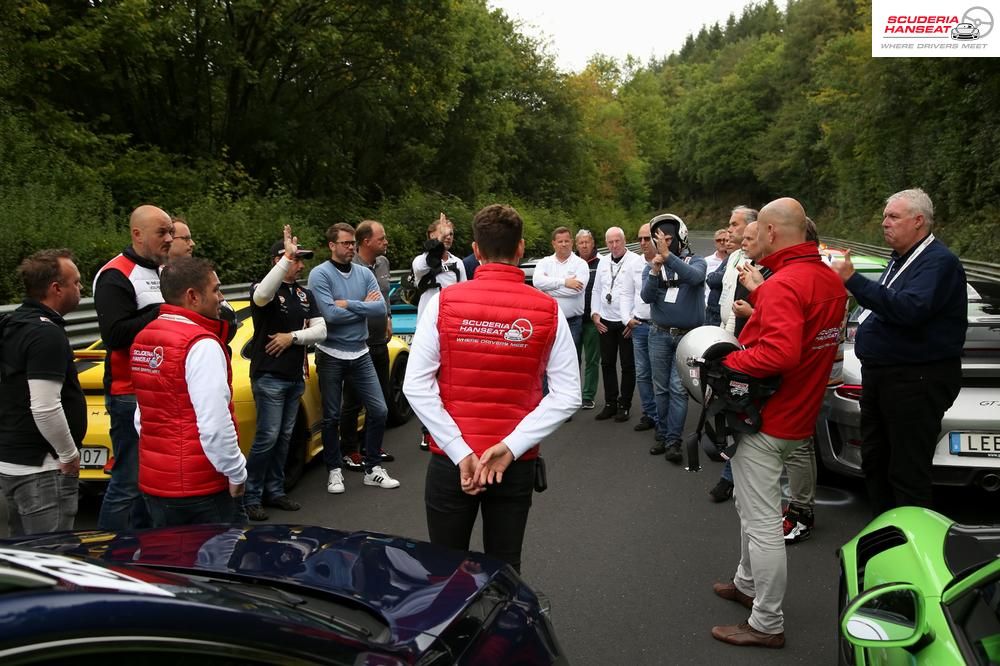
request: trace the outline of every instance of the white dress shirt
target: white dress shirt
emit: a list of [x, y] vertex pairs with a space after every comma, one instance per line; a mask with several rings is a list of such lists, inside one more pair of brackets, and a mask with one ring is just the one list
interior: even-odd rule
[[723, 278], [720, 299], [720, 306], [721, 326], [731, 333], [735, 333], [735, 317], [732, 308], [735, 298], [735, 291], [739, 276], [737, 265], [744, 263], [746, 258], [742, 249], [737, 249], [729, 256], [726, 269]]
[[[645, 265], [644, 259], [636, 253], [627, 250], [618, 262], [614, 262], [610, 254], [602, 256], [597, 266], [591, 304], [591, 312], [599, 314], [602, 320], [627, 323], [632, 316], [634, 296], [634, 291], [632, 275], [638, 270], [640, 274]], [[609, 293], [611, 296], [610, 303], [607, 297]]]
[[632, 286], [632, 299], [633, 304], [629, 319], [638, 319], [644, 322], [649, 322], [651, 316], [650, 311], [650, 304], [644, 302], [641, 297], [641, 293], [643, 284], [643, 274], [646, 267], [650, 265], [646, 260], [644, 255], [639, 255], [640, 261], [634, 263], [633, 269], [629, 274], [629, 279]]
[[[556, 299], [560, 309], [567, 318], [579, 316], [583, 314], [585, 306], [585, 291], [590, 278], [589, 265], [577, 255], [571, 253], [565, 261], [560, 261], [554, 254], [540, 260], [535, 267], [532, 277], [533, 286]], [[583, 284], [582, 288], [578, 291], [565, 286], [565, 280], [573, 276]]]
[[[442, 270], [435, 278], [437, 283], [442, 289], [468, 279], [465, 270], [464, 261], [460, 258], [450, 253], [442, 262]], [[427, 264], [427, 252], [414, 258], [411, 266], [415, 282], [419, 283], [426, 274], [430, 272], [430, 268]], [[421, 319], [428, 303], [435, 294], [439, 293], [440, 289], [433, 288], [425, 291], [421, 294], [417, 307], [417, 322]], [[449, 267], [453, 266], [457, 269], [458, 275]]]
[[[718, 257], [717, 253], [713, 253], [705, 258], [706, 264], [706, 276], [716, 270], [722, 263], [728, 259], [728, 255], [722, 258]], [[705, 290], [705, 300], [707, 305], [710, 289], [706, 281]]]
[[[434, 294], [417, 326], [412, 342], [404, 380], [403, 391], [420, 422], [426, 427], [437, 444], [456, 465], [473, 451], [465, 441], [459, 428], [442, 404], [437, 376], [441, 363], [438, 323], [439, 294]], [[560, 310], [556, 336], [545, 371], [549, 391], [534, 409], [521, 420], [503, 440], [516, 459], [535, 446], [574, 413], [581, 406], [581, 384], [576, 350], [568, 324]]]

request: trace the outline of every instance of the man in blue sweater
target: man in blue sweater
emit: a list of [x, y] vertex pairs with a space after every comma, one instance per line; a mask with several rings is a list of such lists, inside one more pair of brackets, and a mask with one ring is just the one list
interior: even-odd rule
[[386, 307], [374, 274], [366, 268], [353, 263], [356, 242], [354, 228], [345, 223], [336, 223], [327, 230], [326, 236], [331, 253], [330, 260], [310, 271], [308, 286], [313, 293], [318, 309], [326, 322], [327, 336], [317, 347], [316, 363], [323, 403], [324, 417], [322, 423], [323, 454], [328, 473], [328, 493], [339, 494], [345, 491], [339, 435], [339, 423], [344, 382], [350, 380], [366, 411], [365, 449], [363, 459], [365, 474], [363, 484], [388, 489], [400, 486], [379, 463], [387, 413], [387, 407], [367, 345], [369, 332], [367, 319], [385, 316]]
[[704, 289], [706, 270], [706, 260], [691, 253], [687, 244], [688, 229], [680, 218], [672, 214], [655, 216], [650, 222], [650, 227], [657, 246], [657, 253], [643, 273], [642, 300], [650, 305], [650, 325], [648, 345], [652, 366], [652, 380], [657, 412], [656, 442], [649, 452], [654, 455], [664, 454], [667, 461], [678, 464], [682, 461], [681, 442], [688, 404], [688, 396], [673, 363], [677, 343], [689, 330], [703, 325], [705, 316]]
[[876, 283], [855, 272], [848, 251], [843, 262], [834, 265], [850, 292], [865, 309], [860, 315], [854, 350], [862, 364], [861, 432], [862, 436], [862, 466], [874, 516], [900, 505], [931, 507], [932, 465], [944, 414], [958, 395], [962, 379], [961, 358], [968, 324], [965, 270], [956, 256], [932, 234], [934, 207], [929, 196], [919, 188], [899, 192], [887, 198], [882, 225], [884, 238], [893, 251], [888, 266]]

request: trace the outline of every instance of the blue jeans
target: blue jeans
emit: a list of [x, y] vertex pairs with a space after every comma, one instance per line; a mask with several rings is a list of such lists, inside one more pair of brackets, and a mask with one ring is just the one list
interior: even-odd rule
[[245, 506], [261, 505], [263, 498], [273, 500], [285, 495], [284, 482], [284, 470], [289, 444], [295, 424], [300, 399], [305, 389], [304, 379], [290, 380], [266, 373], [250, 380], [256, 406], [256, 433], [247, 462], [248, 477], [243, 502]]
[[138, 529], [151, 526], [145, 501], [138, 487], [139, 436], [135, 429], [134, 418], [137, 404], [135, 395], [109, 395], [104, 400], [110, 420], [110, 431], [114, 460], [111, 477], [106, 489], [98, 518], [98, 528], [104, 530]]
[[731, 460], [727, 460], [724, 465], [723, 469], [721, 473], [721, 478], [733, 483], [733, 479], [732, 464]]
[[580, 359], [582, 350], [583, 320], [583, 315], [578, 315], [578, 316], [567, 318], [567, 321], [575, 347], [577, 352], [578, 360]]
[[232, 497], [228, 490], [209, 495], [188, 497], [161, 497], [145, 495], [154, 527], [216, 523], [234, 523], [237, 517], [237, 499]]
[[651, 357], [648, 342], [650, 328], [648, 324], [643, 323], [633, 329], [632, 333], [636, 374], [636, 382], [643, 414], [654, 422], [658, 422], [657, 414], [658, 414], [652, 382], [652, 370]]
[[0, 487], [7, 502], [9, 536], [18, 536], [72, 530], [78, 506], [78, 476], [67, 476], [56, 470], [52, 470], [20, 476], [0, 475]]
[[366, 415], [364, 462], [365, 470], [370, 471], [373, 466], [379, 464], [379, 455], [381, 450], [387, 415], [387, 408], [371, 357], [368, 353], [354, 360], [340, 360], [318, 350], [316, 354], [316, 365], [323, 404], [322, 437], [324, 462], [328, 470], [342, 468], [342, 455], [339, 438], [339, 423], [344, 382], [350, 381], [357, 396], [365, 407]]
[[675, 351], [681, 336], [675, 336], [662, 328], [651, 324], [648, 340], [652, 370], [652, 381], [658, 417], [657, 428], [657, 436], [668, 443], [681, 440], [688, 407], [688, 397], [674, 363]]

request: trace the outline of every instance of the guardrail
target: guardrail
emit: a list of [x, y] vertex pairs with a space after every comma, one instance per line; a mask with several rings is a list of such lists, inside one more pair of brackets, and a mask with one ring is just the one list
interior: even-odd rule
[[[76, 348], [85, 347], [100, 337], [97, 318], [92, 297], [81, 299], [79, 308], [66, 316], [67, 324], [66, 330], [72, 346]], [[1000, 281], [1000, 265], [962, 259], [968, 276], [993, 281]], [[833, 238], [822, 238], [827, 244], [848, 248], [858, 252], [887, 258], [891, 251], [882, 247]], [[249, 298], [250, 283], [240, 283], [221, 287], [227, 300], [241, 300]], [[397, 279], [409, 273], [408, 269], [391, 270], [392, 277]], [[15, 304], [0, 306], [0, 313], [9, 312], [19, 306]], [[630, 243], [626, 246], [633, 251], [639, 251], [638, 243]], [[601, 248], [598, 252], [607, 253], [606, 248]], [[529, 265], [537, 260], [525, 260]]]

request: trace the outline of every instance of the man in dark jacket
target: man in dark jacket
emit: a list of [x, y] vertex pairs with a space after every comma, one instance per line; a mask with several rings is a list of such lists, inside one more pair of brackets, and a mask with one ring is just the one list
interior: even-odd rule
[[11, 536], [71, 530], [77, 510], [80, 457], [78, 450], [87, 429], [85, 397], [78, 380], [72, 350], [66, 335], [64, 315], [76, 309], [80, 300], [80, 275], [69, 250], [42, 250], [25, 259], [17, 269], [25, 285], [26, 297], [22, 305], [5, 320], [2, 327], [2, 381], [0, 385], [0, 487], [6, 499]]
[[835, 266], [848, 288], [865, 311], [860, 315], [854, 351], [862, 363], [861, 429], [862, 433], [862, 465], [874, 515], [901, 505], [931, 507], [932, 463], [944, 413], [956, 398], [961, 386], [961, 359], [967, 328], [966, 274], [958, 258], [933, 236], [933, 203], [921, 188], [901, 191], [887, 198], [882, 225], [886, 242], [893, 250], [890, 263], [876, 283], [855, 272], [848, 252], [844, 262]]
[[110, 435], [114, 458], [110, 481], [106, 489], [98, 519], [98, 528], [110, 530], [147, 527], [151, 522], [138, 486], [138, 436], [134, 424], [136, 400], [131, 380], [129, 361], [129, 349], [137, 334], [159, 315], [159, 306], [163, 301], [159, 285], [159, 269], [168, 259], [173, 240], [174, 226], [170, 216], [156, 206], [144, 205], [135, 209], [130, 216], [131, 244], [99, 270], [94, 282], [94, 300], [102, 341], [108, 353], [105, 363], [105, 401], [110, 420]]
[[576, 234], [575, 241], [577, 254], [588, 263], [589, 277], [585, 291], [585, 307], [583, 317], [581, 353], [583, 369], [582, 376], [582, 409], [594, 409], [600, 369], [600, 341], [599, 334], [591, 318], [592, 297], [597, 268], [600, 258], [596, 250], [596, 243], [593, 235], [589, 230], [581, 229]]

